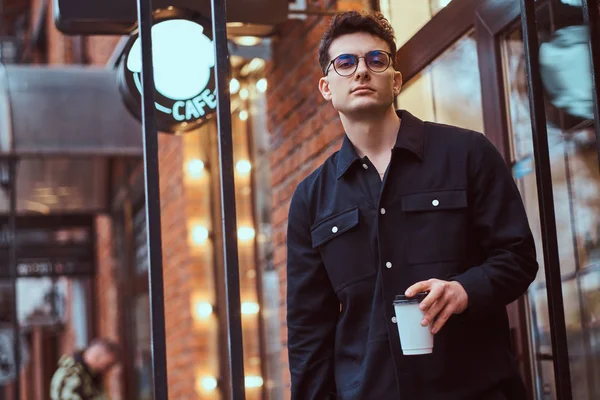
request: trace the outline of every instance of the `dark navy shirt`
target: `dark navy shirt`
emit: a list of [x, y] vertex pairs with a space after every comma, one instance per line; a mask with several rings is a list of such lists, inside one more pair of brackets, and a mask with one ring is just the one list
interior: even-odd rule
[[[497, 150], [482, 134], [450, 126], [424, 122], [405, 111], [399, 111], [401, 125], [383, 181], [368, 157], [360, 158], [347, 136], [340, 150], [297, 186], [291, 202], [288, 221], [287, 292], [288, 347], [293, 400], [354, 399], [482, 400], [494, 385], [517, 374], [516, 363], [510, 350], [509, 327], [505, 306], [523, 294], [537, 273], [535, 247], [521, 198], [510, 172]], [[393, 305], [394, 298], [416, 282], [431, 278], [460, 281], [468, 294], [469, 306], [463, 314], [452, 316], [435, 338], [433, 355], [407, 356], [402, 354]]]

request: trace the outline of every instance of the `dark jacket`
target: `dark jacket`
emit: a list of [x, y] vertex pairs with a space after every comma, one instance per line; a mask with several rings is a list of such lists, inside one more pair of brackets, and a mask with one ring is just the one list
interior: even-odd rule
[[[510, 351], [508, 319], [505, 306], [522, 295], [535, 277], [538, 268], [534, 244], [523, 205], [510, 171], [493, 145], [481, 134], [450, 126], [424, 122], [405, 111], [399, 111], [402, 121], [388, 170], [376, 196], [372, 193], [376, 185], [377, 173], [367, 157], [360, 159], [347, 136], [341, 149], [298, 185], [290, 206], [288, 225], [287, 305], [288, 344], [293, 400], [354, 399], [452, 400], [481, 399], [499, 382], [517, 375], [516, 363]], [[416, 282], [431, 278], [460, 281], [468, 294], [469, 306], [465, 313], [451, 317], [435, 338], [433, 355], [402, 356], [393, 305], [394, 297]]]
[[53, 376], [51, 383], [50, 395], [52, 400], [106, 400], [107, 398], [103, 390], [101, 378], [93, 373], [85, 363], [80, 352], [76, 352], [73, 356], [63, 356], [59, 361], [57, 370]]

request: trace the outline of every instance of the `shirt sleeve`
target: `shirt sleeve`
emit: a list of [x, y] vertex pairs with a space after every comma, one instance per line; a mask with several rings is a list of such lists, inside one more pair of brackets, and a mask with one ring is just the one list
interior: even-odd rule
[[51, 386], [51, 396], [52, 400], [83, 400], [82, 389], [82, 383], [81, 378], [74, 368], [66, 367], [62, 367], [57, 370], [52, 379]]
[[313, 248], [310, 231], [310, 218], [300, 183], [292, 199], [288, 219], [287, 250], [287, 318], [289, 365], [291, 377], [291, 400], [321, 400], [335, 397], [336, 389], [333, 371], [333, 353], [336, 327], [340, 308], [340, 303], [332, 287], [318, 249]]
[[471, 152], [469, 191], [472, 237], [477, 239], [485, 257], [483, 264], [471, 268], [452, 279], [461, 283], [468, 295], [468, 306], [466, 314], [470, 316], [484, 315], [490, 310], [506, 306], [525, 293], [538, 271], [535, 246], [521, 197], [510, 171], [500, 154], [489, 140], [484, 135], [476, 134]]

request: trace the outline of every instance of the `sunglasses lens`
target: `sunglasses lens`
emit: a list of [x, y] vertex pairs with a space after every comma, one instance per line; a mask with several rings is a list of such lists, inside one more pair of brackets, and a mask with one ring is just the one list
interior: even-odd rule
[[346, 74], [350, 74], [354, 72], [357, 62], [356, 56], [352, 55], [341, 55], [334, 61], [334, 66], [337, 72], [342, 75]]
[[379, 72], [384, 71], [389, 65], [390, 59], [387, 53], [376, 51], [367, 54], [366, 57], [367, 64], [372, 71]]

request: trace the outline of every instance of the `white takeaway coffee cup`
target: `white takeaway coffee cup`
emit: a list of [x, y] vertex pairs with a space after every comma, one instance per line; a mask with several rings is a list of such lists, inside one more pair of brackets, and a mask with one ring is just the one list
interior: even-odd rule
[[412, 297], [408, 297], [403, 295], [397, 295], [393, 304], [395, 309], [396, 321], [400, 338], [402, 351], [404, 355], [416, 355], [429, 354], [433, 352], [433, 335], [430, 330], [430, 326], [422, 326], [421, 322], [424, 316], [423, 312], [419, 307], [422, 300], [426, 297], [428, 293], [419, 293]]

